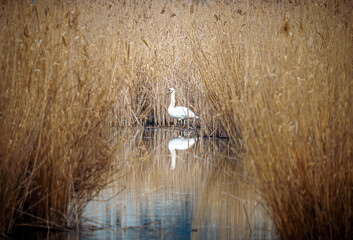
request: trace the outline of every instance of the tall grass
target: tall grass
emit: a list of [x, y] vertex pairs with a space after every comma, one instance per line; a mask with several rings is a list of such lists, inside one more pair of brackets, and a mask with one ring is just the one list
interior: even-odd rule
[[[352, 38], [353, 29], [347, 20], [352, 17], [352, 4], [348, 2], [323, 1], [319, 3], [279, 4], [260, 2], [249, 2], [245, 9], [246, 17], [242, 26], [231, 31], [227, 30], [230, 26], [225, 22], [216, 29], [212, 29], [218, 37], [217, 45], [205, 48], [200, 45], [207, 45], [208, 39], [203, 39], [194, 34], [195, 56], [200, 67], [203, 87], [214, 108], [222, 118], [224, 127], [235, 144], [241, 143], [244, 151], [243, 158], [249, 162], [248, 167], [254, 182], [265, 202], [281, 237], [285, 239], [350, 239], [353, 233], [352, 189], [353, 177], [352, 150], [353, 114], [352, 107], [353, 87], [352, 62], [351, 57], [353, 53]], [[209, 48], [214, 51], [209, 54]]]
[[[0, 232], [6, 234], [11, 232], [16, 225], [30, 225], [59, 228], [71, 227], [72, 222], [82, 209], [85, 202], [93, 196], [104, 178], [103, 174], [109, 165], [113, 149], [110, 145], [106, 129], [103, 127], [114, 102], [120, 86], [113, 71], [114, 63], [103, 58], [105, 54], [97, 54], [99, 49], [93, 47], [95, 43], [86, 38], [83, 27], [78, 24], [79, 9], [73, 4], [50, 2], [9, 1], [1, 5], [1, 27], [0, 90], [0, 135], [1, 155], [0, 168]], [[69, 202], [74, 198], [78, 199], [75, 203]], [[74, 204], [70, 209], [69, 204]], [[96, 41], [102, 40], [98, 37]]]
[[[80, 9], [88, 10], [80, 17], [85, 25], [85, 30], [96, 36], [96, 31], [103, 31], [105, 37], [114, 39], [112, 44], [119, 46], [120, 51], [113, 58], [116, 62], [116, 70], [124, 87], [117, 97], [117, 102], [114, 110], [117, 124], [121, 126], [148, 125], [171, 126], [174, 122], [167, 113], [170, 97], [166, 92], [168, 88], [172, 87], [176, 89], [177, 105], [187, 106], [201, 116], [203, 121], [199, 123], [206, 132], [211, 135], [224, 135], [219, 119], [211, 109], [206, 97], [200, 89], [197, 70], [194, 61], [191, 34], [191, 22], [198, 18], [196, 14], [197, 7], [192, 4], [177, 2], [173, 3], [169, 2], [154, 1], [137, 3], [116, 1], [109, 3], [99, 3], [79, 2]], [[110, 58], [113, 51], [109, 51], [106, 56]], [[103, 48], [111, 48], [106, 43]], [[96, 48], [102, 48], [99, 44]]]

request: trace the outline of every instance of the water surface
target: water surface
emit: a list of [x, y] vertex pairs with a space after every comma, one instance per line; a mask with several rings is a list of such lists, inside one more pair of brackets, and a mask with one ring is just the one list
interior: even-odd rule
[[124, 145], [117, 155], [117, 164], [124, 158], [124, 175], [114, 180], [107, 188], [100, 192], [99, 196], [87, 206], [84, 215], [85, 221], [92, 225], [92, 229], [101, 228], [101, 230], [81, 232], [82, 236], [86, 239], [102, 238], [107, 239], [270, 239], [271, 223], [266, 217], [253, 188], [245, 182], [242, 173], [242, 165], [229, 148], [227, 140], [209, 139], [188, 132], [163, 129], [126, 129], [122, 132], [117, 133], [116, 138], [124, 139]]

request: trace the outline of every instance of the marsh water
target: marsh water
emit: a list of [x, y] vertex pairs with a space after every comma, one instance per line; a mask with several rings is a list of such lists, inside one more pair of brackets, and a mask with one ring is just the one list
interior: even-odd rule
[[117, 141], [120, 145], [116, 157], [116, 174], [107, 174], [109, 184], [88, 204], [80, 221], [83, 227], [79, 233], [71, 232], [52, 235], [49, 238], [64, 239], [220, 239], [271, 239], [272, 224], [266, 215], [261, 203], [253, 188], [243, 175], [243, 165], [230, 150], [227, 139], [211, 139], [183, 130], [134, 128], [118, 130], [114, 133]]

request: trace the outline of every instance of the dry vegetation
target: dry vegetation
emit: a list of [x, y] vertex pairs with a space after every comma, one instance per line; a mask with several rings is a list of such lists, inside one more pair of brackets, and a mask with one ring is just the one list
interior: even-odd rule
[[[30, 4], [30, 0], [17, 3], [10, 1], [1, 5], [1, 18], [0, 99], [0, 146], [0, 201], [0, 233], [10, 233], [16, 225], [31, 225], [56, 228], [71, 227], [72, 222], [82, 210], [85, 202], [91, 198], [97, 190], [111, 159], [112, 149], [109, 142], [107, 131], [103, 126], [115, 100], [115, 95], [120, 86], [113, 71], [114, 64], [97, 52], [101, 50], [94, 47], [95, 42], [89, 42], [84, 35], [83, 27], [78, 24], [78, 10], [65, 4], [47, 3]], [[78, 200], [72, 203], [73, 198]]]
[[[242, 147], [243, 156], [249, 164], [248, 169], [282, 237], [286, 239], [321, 238], [348, 238], [353, 234], [352, 185], [353, 114], [352, 33], [352, 1], [281, 2], [273, 3], [258, 0], [230, 3], [191, 4], [187, 2], [142, 1], [137, 3], [109, 1], [44, 2], [2, 1], [0, 11], [0, 79], [0, 158], [0, 195], [1, 233], [10, 233], [15, 224], [36, 222], [41, 225], [60, 226], [71, 216], [68, 205], [78, 189], [92, 189], [96, 178], [110, 164], [111, 148], [105, 126], [126, 126], [151, 124], [169, 127], [172, 121], [167, 115], [168, 97], [165, 93], [170, 86], [177, 90], [177, 103], [191, 107], [202, 119], [201, 126], [207, 135], [228, 135], [234, 144]], [[95, 191], [84, 191], [88, 199]]]
[[201, 38], [195, 33], [195, 45], [204, 44], [207, 48], [194, 49], [200, 68], [202, 85], [215, 110], [222, 118], [222, 123], [234, 144], [243, 144], [243, 158], [247, 161], [254, 183], [265, 201], [282, 238], [287, 239], [350, 239], [353, 233], [353, 186], [353, 135], [353, 110], [352, 39], [353, 29], [348, 19], [352, 19], [352, 2], [327, 2], [294, 4], [272, 4], [261, 2], [247, 5], [246, 17], [239, 27], [230, 32], [228, 24], [223, 21], [218, 28], [213, 28], [214, 36], [220, 36], [216, 45], [210, 46], [208, 38]]

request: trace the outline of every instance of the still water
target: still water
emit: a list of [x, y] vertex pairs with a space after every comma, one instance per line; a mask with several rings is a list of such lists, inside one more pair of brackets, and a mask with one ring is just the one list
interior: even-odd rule
[[109, 184], [105, 189], [101, 190], [95, 199], [88, 204], [81, 219], [82, 229], [79, 233], [62, 233], [55, 239], [208, 239], [272, 239], [272, 224], [266, 215], [252, 186], [248, 184], [243, 175], [243, 164], [236, 159], [229, 148], [227, 140], [205, 138], [192, 133], [167, 129], [142, 129], [122, 129], [114, 133], [116, 140], [120, 145], [116, 157], [116, 174], [107, 174]]
[[163, 129], [131, 129], [117, 135], [117, 139], [122, 137], [126, 140], [122, 150], [118, 152], [117, 159], [125, 159], [124, 168], [125, 173], [103, 190], [95, 200], [89, 203], [84, 214], [86, 221], [96, 228], [103, 228], [101, 230], [82, 232], [82, 237], [89, 239], [103, 238], [108, 239], [271, 239], [271, 222], [267, 219], [253, 188], [245, 182], [242, 173], [242, 166], [230, 151], [226, 140], [215, 139], [211, 140], [196, 135], [192, 133]]

